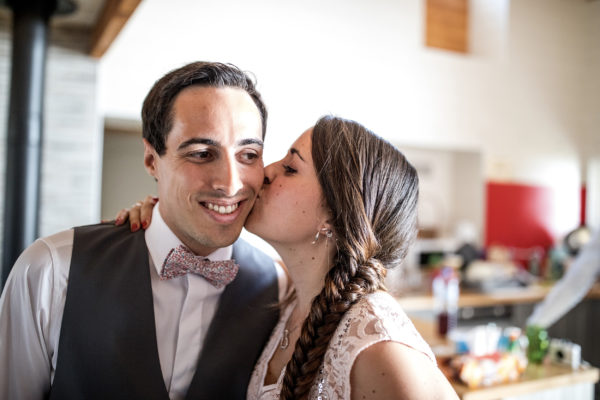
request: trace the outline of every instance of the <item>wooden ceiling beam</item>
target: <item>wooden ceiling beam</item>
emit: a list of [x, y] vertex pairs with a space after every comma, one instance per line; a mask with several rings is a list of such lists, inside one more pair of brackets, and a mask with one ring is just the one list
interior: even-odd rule
[[90, 54], [93, 57], [100, 58], [108, 49], [137, 7], [142, 0], [106, 0], [101, 14], [93, 30]]

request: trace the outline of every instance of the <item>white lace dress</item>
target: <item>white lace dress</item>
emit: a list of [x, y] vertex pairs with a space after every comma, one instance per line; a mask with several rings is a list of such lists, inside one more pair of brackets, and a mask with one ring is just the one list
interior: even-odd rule
[[[393, 297], [386, 292], [377, 292], [366, 296], [351, 308], [343, 317], [330, 342], [320, 371], [310, 391], [309, 399], [327, 400], [342, 399], [350, 399], [350, 372], [356, 358], [361, 351], [374, 344], [383, 341], [392, 341], [401, 343], [424, 353], [435, 363], [435, 358], [430, 348], [417, 331], [412, 323]], [[285, 367], [276, 384], [264, 385], [268, 364], [280, 342], [285, 325], [295, 304], [290, 304], [284, 311], [254, 369], [247, 393], [247, 400], [275, 400], [279, 398]]]

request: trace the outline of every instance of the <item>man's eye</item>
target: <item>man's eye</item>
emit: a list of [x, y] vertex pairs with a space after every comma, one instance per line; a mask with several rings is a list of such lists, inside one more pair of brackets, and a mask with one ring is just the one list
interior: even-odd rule
[[246, 162], [251, 162], [256, 160], [260, 158], [260, 155], [254, 152], [244, 152], [246, 153], [242, 153], [241, 156], [242, 160]]
[[188, 154], [188, 156], [194, 159], [201, 160], [206, 160], [211, 158], [212, 156], [212, 154], [208, 151], [196, 151], [198, 152], [193, 152]]

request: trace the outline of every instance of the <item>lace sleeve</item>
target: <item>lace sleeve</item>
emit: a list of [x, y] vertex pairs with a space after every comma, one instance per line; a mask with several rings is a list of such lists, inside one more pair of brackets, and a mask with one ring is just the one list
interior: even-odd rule
[[354, 361], [360, 352], [373, 344], [383, 341], [392, 341], [401, 343], [424, 353], [435, 364], [435, 357], [427, 344], [416, 330], [410, 320], [393, 297], [384, 292], [376, 292], [365, 297], [348, 311], [340, 323], [331, 341], [315, 384], [311, 390], [309, 398], [322, 400], [329, 399], [350, 399], [350, 374]]

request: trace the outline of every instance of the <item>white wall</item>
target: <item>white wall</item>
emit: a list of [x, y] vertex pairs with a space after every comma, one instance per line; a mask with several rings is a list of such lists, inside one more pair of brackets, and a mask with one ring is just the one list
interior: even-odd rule
[[156, 194], [156, 184], [153, 178], [146, 172], [143, 162], [143, 145], [141, 137], [141, 128], [134, 130], [122, 130], [108, 127], [104, 134], [104, 144], [102, 178], [101, 207], [101, 213], [102, 219], [107, 220], [113, 219], [118, 211], [139, 200], [143, 200], [147, 194]]
[[584, 130], [582, 152], [582, 163], [588, 189], [587, 206], [587, 223], [595, 229], [600, 229], [600, 22], [598, 16], [598, 9], [600, 9], [600, 2], [594, 2], [595, 12], [588, 14], [585, 26], [588, 43], [585, 59], [585, 65], [587, 69], [584, 76], [588, 77], [585, 83], [586, 90], [584, 100], [585, 111], [583, 116]]
[[483, 154], [485, 179], [544, 185], [556, 189], [557, 218], [552, 224], [557, 235], [575, 227], [579, 214], [579, 188], [586, 159], [600, 154], [600, 148], [589, 146], [600, 125], [597, 111], [600, 100], [598, 73], [600, 69], [599, 43], [600, 3], [581, 0], [471, 0], [471, 51], [467, 56], [423, 47], [423, 0], [311, 0], [288, 2], [272, 0], [245, 1], [241, 0], [144, 0], [100, 64], [100, 106], [106, 116], [137, 119], [143, 98], [154, 81], [169, 70], [198, 59], [232, 62], [255, 73], [270, 111], [265, 162], [279, 159], [296, 136], [325, 112], [356, 119], [396, 144], [469, 150]]
[[419, 177], [419, 230], [433, 229], [438, 237], [448, 238], [457, 236], [457, 229], [461, 227], [465, 229], [467, 224], [472, 235], [460, 239], [482, 244], [482, 236], [484, 229], [484, 183], [481, 153], [471, 152], [401, 146], [401, 150], [417, 170]]

